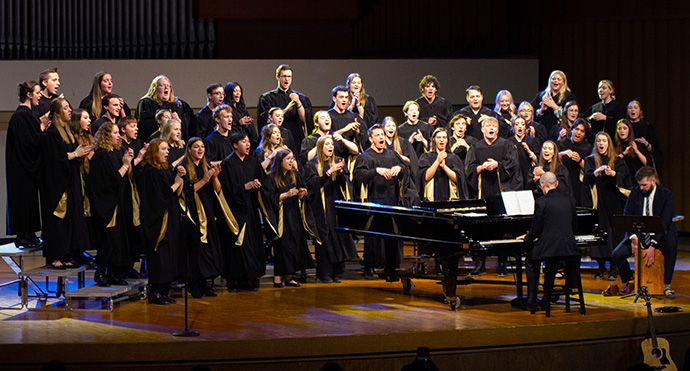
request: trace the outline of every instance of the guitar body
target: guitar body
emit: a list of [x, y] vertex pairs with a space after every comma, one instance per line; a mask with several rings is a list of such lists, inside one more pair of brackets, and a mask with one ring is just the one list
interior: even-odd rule
[[671, 359], [669, 353], [669, 342], [665, 339], [656, 337], [657, 347], [654, 347], [652, 339], [646, 339], [642, 341], [641, 346], [644, 356], [644, 363], [650, 366], [656, 370], [660, 370], [677, 371], [677, 368]]

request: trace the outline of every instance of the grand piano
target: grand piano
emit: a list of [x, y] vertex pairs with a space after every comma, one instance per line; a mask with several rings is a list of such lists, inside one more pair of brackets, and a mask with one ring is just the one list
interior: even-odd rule
[[[443, 272], [443, 285], [446, 303], [454, 310], [462, 303], [456, 293], [457, 284], [467, 285], [473, 283], [506, 284], [505, 280], [482, 280], [470, 278], [458, 279], [458, 263], [460, 258], [467, 255], [476, 254], [488, 256], [502, 254], [515, 257], [517, 298], [519, 302], [523, 298], [522, 265], [522, 256], [531, 249], [531, 245], [515, 238], [530, 230], [532, 215], [518, 215], [508, 216], [501, 214], [500, 206], [494, 208], [495, 200], [489, 200], [489, 208], [484, 200], [459, 200], [457, 201], [433, 202], [423, 203], [421, 207], [408, 208], [404, 207], [345, 201], [336, 201], [337, 225], [338, 230], [379, 237], [392, 237], [400, 240], [416, 242], [419, 254], [434, 255], [440, 258]], [[606, 235], [600, 231], [597, 225], [597, 209], [578, 208], [577, 213], [578, 223], [575, 233], [578, 246], [582, 248], [606, 243]], [[426, 274], [424, 269], [410, 272], [399, 271], [404, 290], [409, 291], [413, 286], [410, 278], [437, 279], [435, 274]]]

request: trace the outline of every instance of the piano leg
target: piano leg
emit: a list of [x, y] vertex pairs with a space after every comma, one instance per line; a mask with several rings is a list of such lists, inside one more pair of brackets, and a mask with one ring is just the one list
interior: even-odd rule
[[523, 299], [523, 274], [522, 259], [522, 255], [519, 253], [515, 255], [516, 278], [516, 294], [518, 299]]
[[443, 283], [445, 295], [445, 299], [444, 302], [450, 305], [451, 310], [453, 310], [460, 306], [460, 299], [456, 296], [458, 268], [459, 259], [457, 255], [453, 255], [449, 256], [441, 256], [443, 275]]

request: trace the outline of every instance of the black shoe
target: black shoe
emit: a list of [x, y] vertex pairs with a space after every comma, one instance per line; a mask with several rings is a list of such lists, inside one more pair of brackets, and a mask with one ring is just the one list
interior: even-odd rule
[[132, 267], [128, 267], [130, 268], [123, 268], [122, 270], [122, 274], [125, 278], [136, 279], [141, 279], [142, 277], [140, 273], [135, 269]]
[[166, 305], [171, 304], [159, 293], [150, 293], [148, 297], [148, 303], [152, 304], [161, 305]]
[[367, 279], [375, 279], [376, 277], [376, 275], [373, 268], [365, 268], [363, 272], [364, 277]]
[[177, 301], [173, 299], [167, 294], [160, 294], [163, 299], [169, 304], [175, 304], [176, 302]]
[[506, 264], [504, 263], [499, 263], [497, 270], [497, 275], [500, 277], [506, 277], [507, 275], [507, 271]]
[[195, 283], [197, 282], [193, 282], [189, 284], [188, 291], [192, 297], [198, 299], [203, 297], [203, 293], [200, 289], [198, 284]]
[[200, 288], [204, 296], [211, 297], [216, 297], [217, 295], [214, 291], [212, 284], [210, 286], [205, 280], [200, 283]]
[[297, 280], [298, 281], [302, 283], [307, 283], [307, 276], [306, 271], [302, 271], [302, 272]]
[[301, 286], [300, 283], [299, 283], [294, 280], [291, 280], [285, 284], [285, 286], [294, 287], [299, 287]]
[[40, 247], [40, 245], [36, 244], [34, 240], [23, 238], [21, 238], [17, 237], [14, 242], [16, 247], [19, 248], [31, 248]]
[[106, 269], [100, 267], [95, 270], [94, 275], [94, 281], [97, 285], [102, 287], [106, 287], [110, 286], [110, 284], [107, 277], [106, 276]]
[[482, 276], [486, 274], [486, 258], [476, 258], [474, 262], [474, 268], [469, 274], [470, 277]]
[[93, 262], [93, 257], [91, 256], [87, 253], [83, 251], [77, 251], [72, 253], [72, 260], [75, 262], [80, 265], [88, 264]]
[[606, 272], [600, 271], [599, 271], [595, 274], [594, 279], [595, 280], [603, 280], [605, 273]]
[[117, 285], [124, 286], [128, 285], [127, 281], [124, 280], [116, 276], [115, 275], [111, 270], [108, 270], [108, 271], [105, 276], [107, 280], [110, 285]]
[[342, 279], [338, 277], [334, 278], [333, 277], [333, 282], [336, 283], [341, 283], [342, 281]]
[[282, 282], [274, 282], [273, 285], [276, 288], [282, 288], [284, 286]]
[[59, 259], [55, 259], [47, 263], [47, 267], [58, 270], [63, 270], [67, 269], [67, 266]]

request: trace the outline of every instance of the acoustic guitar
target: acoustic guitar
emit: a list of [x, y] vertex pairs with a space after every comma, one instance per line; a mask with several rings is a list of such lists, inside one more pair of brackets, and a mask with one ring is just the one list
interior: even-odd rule
[[657, 338], [654, 326], [651, 305], [651, 297], [646, 286], [642, 286], [640, 290], [646, 302], [648, 314], [649, 328], [649, 338], [644, 339], [641, 344], [641, 346], [644, 356], [644, 363], [656, 370], [662, 370], [677, 371], [677, 367], [671, 359], [669, 353], [669, 344], [667, 340], [663, 338]]

